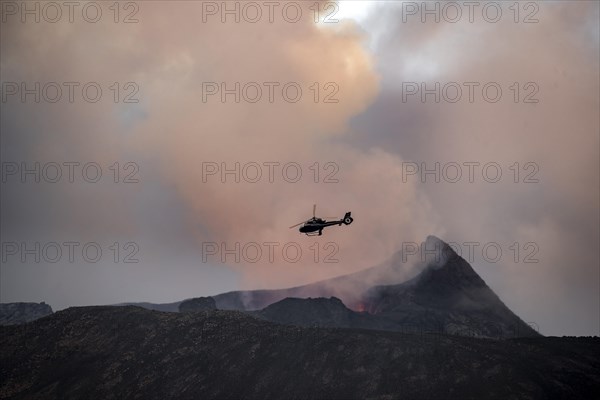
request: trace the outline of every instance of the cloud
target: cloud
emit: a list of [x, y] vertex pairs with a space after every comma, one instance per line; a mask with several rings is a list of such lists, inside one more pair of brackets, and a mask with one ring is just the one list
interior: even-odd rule
[[[431, 170], [438, 161], [441, 170], [446, 163], [456, 162], [462, 165], [463, 178], [457, 183], [435, 182], [432, 175], [417, 189], [431, 201], [446, 230], [445, 240], [461, 243], [472, 241], [500, 243], [505, 253], [504, 262], [497, 264], [485, 263], [481, 256], [475, 267], [516, 313], [537, 322], [544, 333], [579, 332], [598, 332], [598, 301], [599, 184], [598, 180], [600, 84], [598, 74], [598, 4], [586, 2], [541, 4], [535, 24], [515, 24], [510, 13], [498, 23], [488, 23], [480, 18], [473, 23], [463, 20], [458, 23], [421, 23], [418, 18], [400, 25], [400, 13], [374, 15], [372, 23], [387, 27], [375, 51], [384, 89], [372, 107], [357, 118], [352, 142], [365, 148], [377, 143], [408, 161], [425, 164]], [[423, 103], [419, 94], [403, 100], [402, 82], [424, 82], [429, 89], [455, 82], [464, 90], [461, 100], [454, 103], [445, 100], [442, 93], [438, 104], [430, 94]], [[523, 248], [518, 263], [511, 262], [510, 245], [516, 242], [522, 246], [533, 241], [539, 246], [539, 264], [523, 264]], [[480, 169], [487, 161], [501, 165], [503, 176], [498, 183], [487, 183]], [[480, 89], [491, 81], [503, 89], [502, 99], [495, 103], [485, 101]], [[438, 67], [425, 74], [405, 67], [416, 59]], [[468, 171], [463, 162], [480, 162], [473, 184], [468, 182]], [[479, 83], [473, 102], [468, 101], [466, 81]], [[525, 95], [535, 92], [536, 103], [524, 103]], [[539, 183], [523, 183], [527, 176], [538, 178]], [[515, 81], [520, 89], [517, 103], [515, 97]], [[548, 310], [561, 309], [560, 318]], [[569, 315], [578, 315], [576, 322]]]
[[[16, 213], [2, 228], [12, 237], [24, 220], [40, 236], [58, 236], [56, 229], [87, 237], [132, 237], [153, 247], [194, 238], [196, 255], [207, 241], [229, 248], [250, 243], [279, 243], [272, 260], [266, 254], [257, 262], [227, 260], [223, 268], [232, 268], [242, 274], [245, 287], [275, 287], [303, 283], [354, 271], [380, 262], [399, 249], [402, 241], [439, 231], [427, 200], [415, 191], [414, 185], [401, 185], [401, 159], [377, 145], [360, 151], [340, 141], [349, 131], [349, 120], [366, 109], [379, 92], [379, 80], [370, 54], [365, 50], [365, 34], [349, 20], [327, 29], [314, 23], [306, 6], [303, 19], [292, 24], [279, 17], [274, 23], [220, 23], [218, 18], [202, 24], [202, 4], [190, 2], [176, 6], [163, 3], [144, 3], [137, 24], [126, 25], [104, 20], [97, 24], [8, 24], [4, 28], [12, 39], [3, 48], [2, 66], [8, 81], [96, 81], [106, 90], [103, 100], [94, 104], [79, 100], [72, 104], [10, 104], [8, 141], [21, 150], [6, 154], [13, 159], [55, 160], [90, 159], [109, 167], [116, 160], [135, 159], [140, 166], [140, 184], [132, 187], [66, 185], [26, 188], [39, 195], [20, 193], [30, 199], [21, 205], [16, 195], [7, 200]], [[333, 247], [320, 240], [316, 256], [312, 240], [287, 227], [310, 216], [312, 205], [317, 202], [319, 214], [341, 218], [346, 211], [353, 211], [354, 225], [328, 228], [325, 238]], [[219, 175], [202, 176], [206, 163], [232, 168], [255, 163], [262, 166], [263, 179], [256, 183], [236, 182], [232, 175], [224, 183]], [[228, 95], [222, 103], [220, 95], [202, 96], [207, 84], [231, 89], [238, 83], [262, 90], [262, 99], [254, 103]], [[171, 258], [160, 273], [156, 264], [167, 256], [146, 249], [156, 277], [179, 275], [185, 281], [188, 270], [172, 246], [167, 253]], [[107, 89], [116, 81], [124, 92], [126, 82], [135, 82], [139, 90], [137, 105], [110, 101], [115, 92]], [[176, 210], [148, 208], [144, 205], [167, 189], [181, 200]], [[162, 214], [172, 216], [173, 232], [178, 241], [159, 231], [146, 231], [147, 221], [158, 220]], [[114, 282], [132, 277], [111, 267], [110, 292], [122, 299], [125, 290]], [[287, 243], [301, 246], [302, 260], [290, 263], [280, 249]], [[282, 173], [284, 164], [300, 165], [302, 179], [294, 184]], [[89, 285], [79, 274], [53, 269], [73, 285]], [[60, 210], [57, 214], [44, 207], [29, 217], [32, 208], [50, 202]], [[265, 163], [274, 163], [274, 182], [268, 182]], [[293, 96], [296, 86], [303, 91], [299, 101], [286, 100], [286, 95]], [[177, 286], [169, 288], [169, 298], [180, 296]], [[210, 265], [222, 264], [219, 256], [207, 260]], [[269, 84], [274, 88], [274, 101], [268, 101]], [[337, 262], [323, 263], [328, 254]], [[32, 120], [24, 110], [37, 112]], [[282, 94], [286, 84], [293, 88]], [[48, 221], [40, 228], [41, 219]]]

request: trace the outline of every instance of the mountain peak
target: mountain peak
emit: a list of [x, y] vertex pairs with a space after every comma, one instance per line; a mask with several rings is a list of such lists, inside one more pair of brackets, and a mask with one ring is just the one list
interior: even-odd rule
[[453, 250], [451, 246], [442, 240], [435, 236], [429, 235], [424, 243], [422, 243], [421, 252], [422, 260], [428, 262], [428, 267], [431, 268], [438, 269], [445, 266], [450, 262], [460, 258], [457, 253]]
[[426, 243], [430, 243], [431, 244], [436, 243], [440, 243], [444, 245], [448, 245], [445, 242], [436, 236], [434, 235], [428, 235], [426, 239]]

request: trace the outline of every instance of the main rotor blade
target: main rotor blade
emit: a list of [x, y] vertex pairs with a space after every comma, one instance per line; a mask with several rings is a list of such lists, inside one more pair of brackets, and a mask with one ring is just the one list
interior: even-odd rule
[[298, 226], [303, 224], [307, 222], [308, 221], [304, 221], [302, 222], [301, 222], [297, 224], [290, 227], [288, 228], [291, 229]]
[[314, 204], [313, 207], [313, 218], [315, 218], [316, 210], [316, 204]]

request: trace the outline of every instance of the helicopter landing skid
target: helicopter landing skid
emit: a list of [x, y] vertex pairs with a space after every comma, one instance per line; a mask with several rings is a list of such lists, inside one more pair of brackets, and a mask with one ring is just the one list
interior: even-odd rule
[[304, 233], [308, 236], [320, 236], [322, 235], [322, 231], [321, 230], [317, 232], [314, 232]]

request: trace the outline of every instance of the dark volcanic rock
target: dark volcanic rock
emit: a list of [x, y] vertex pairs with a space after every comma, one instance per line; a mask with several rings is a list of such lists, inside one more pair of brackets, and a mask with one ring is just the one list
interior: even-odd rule
[[26, 325], [0, 327], [0, 399], [120, 399], [124, 398], [155, 399], [381, 399], [590, 399], [600, 397], [600, 338], [527, 338], [502, 341], [438, 335], [422, 335], [349, 329], [301, 328], [272, 324], [235, 311], [212, 311], [193, 313], [164, 313], [133, 307], [85, 307], [68, 309]]
[[307, 299], [293, 298], [287, 298], [276, 303], [270, 305], [256, 314], [270, 321], [285, 324], [301, 326], [340, 327], [351, 327], [356, 325], [357, 314], [345, 306], [339, 298], [332, 297], [328, 299], [324, 298]]
[[179, 306], [179, 312], [194, 312], [201, 311], [216, 310], [216, 305], [215, 300], [211, 297], [199, 297], [183, 301]]
[[363, 329], [399, 331], [401, 327], [397, 324], [370, 314], [363, 312], [356, 312], [346, 307], [339, 298], [332, 297], [328, 299], [324, 298], [310, 298], [306, 299], [296, 298], [287, 298], [271, 305], [262, 310], [249, 313], [263, 319], [280, 324], [308, 327], [358, 328]]
[[52, 308], [44, 302], [39, 303], [32, 303], [18, 302], [16, 303], [0, 303], [0, 325], [10, 325], [26, 323], [44, 317], [53, 313]]
[[268, 306], [259, 313], [275, 322], [287, 324], [294, 324], [301, 325], [313, 323], [319, 323], [330, 324], [334, 326], [341, 326], [348, 325], [350, 319], [353, 312], [346, 307], [338, 298], [332, 297], [328, 299], [324, 298], [312, 299], [288, 298]]
[[144, 308], [150, 310], [160, 311], [167, 312], [179, 312], [179, 305], [183, 302], [181, 301], [171, 303], [161, 303], [139, 302], [128, 302], [124, 303], [114, 304], [114, 306], [135, 306]]

